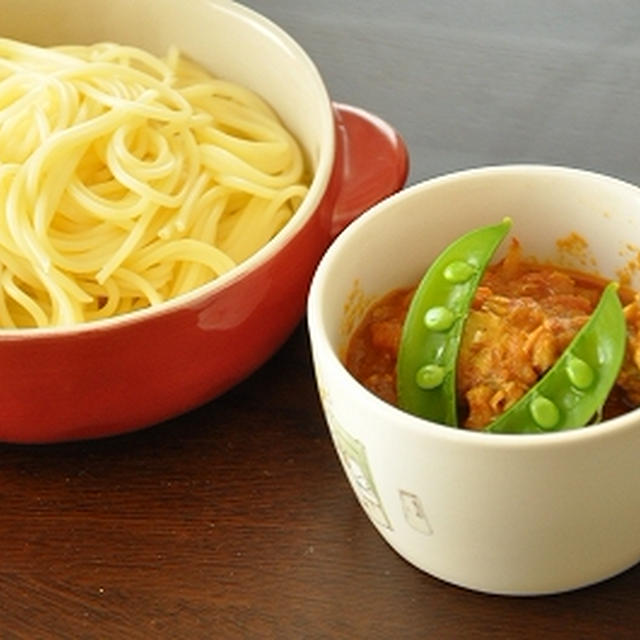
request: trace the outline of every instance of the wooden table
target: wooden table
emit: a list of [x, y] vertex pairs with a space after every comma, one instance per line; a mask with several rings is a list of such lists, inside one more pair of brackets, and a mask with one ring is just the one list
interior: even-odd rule
[[482, 595], [449, 585], [420, 572], [398, 557], [374, 530], [350, 491], [329, 439], [314, 386], [305, 325], [301, 324], [290, 340], [265, 367], [224, 396], [182, 417], [137, 433], [106, 440], [43, 446], [0, 445], [0, 489], [1, 495], [0, 638], [189, 638], [382, 638], [632, 638], [640, 634], [640, 566], [597, 586], [554, 597], [511, 598]]

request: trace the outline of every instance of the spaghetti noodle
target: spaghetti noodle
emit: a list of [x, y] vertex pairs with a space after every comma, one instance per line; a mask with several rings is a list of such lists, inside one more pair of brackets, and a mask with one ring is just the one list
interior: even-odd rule
[[112, 316], [159, 303], [190, 290], [226, 272], [261, 248], [285, 225], [308, 190], [308, 176], [302, 149], [261, 97], [240, 86], [212, 76], [172, 48], [163, 60], [137, 48], [109, 43], [47, 48], [0, 38], [0, 327], [17, 327], [67, 325]]

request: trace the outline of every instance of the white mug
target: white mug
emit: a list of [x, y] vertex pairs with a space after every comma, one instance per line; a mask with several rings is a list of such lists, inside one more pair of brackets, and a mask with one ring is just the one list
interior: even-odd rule
[[[567, 168], [538, 166], [507, 166], [469, 170], [417, 184], [373, 207], [342, 233], [323, 258], [313, 280], [308, 303], [308, 323], [319, 392], [335, 447], [354, 492], [372, 523], [393, 549], [415, 566], [449, 582], [483, 592], [524, 595], [560, 592], [595, 583], [627, 569], [640, 559], [640, 413], [636, 410], [600, 424], [563, 432], [533, 435], [483, 433], [439, 425], [406, 413], [374, 396], [351, 376], [340, 360], [348, 335], [371, 301], [395, 288], [416, 284], [433, 258], [454, 239], [470, 229], [512, 217], [513, 229], [526, 254], [614, 279], [624, 269], [637, 289], [637, 258], [640, 245], [640, 189], [609, 177]], [[563, 252], [558, 239], [580, 237], [580, 251]]]

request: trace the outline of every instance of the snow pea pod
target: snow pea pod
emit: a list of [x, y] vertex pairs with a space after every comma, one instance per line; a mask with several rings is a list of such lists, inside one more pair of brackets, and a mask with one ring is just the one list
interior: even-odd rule
[[457, 426], [456, 367], [463, 326], [480, 280], [496, 249], [511, 228], [511, 219], [505, 218], [501, 223], [475, 229], [462, 236], [445, 248], [428, 269], [417, 288], [404, 322], [397, 363], [397, 393], [399, 406], [407, 412], [446, 425]]
[[524, 396], [484, 429], [494, 433], [539, 433], [571, 429], [585, 426], [603, 405], [617, 377], [623, 361], [626, 345], [626, 325], [622, 307], [617, 292], [618, 285], [610, 282], [605, 289], [596, 308], [588, 320], [552, 367]]

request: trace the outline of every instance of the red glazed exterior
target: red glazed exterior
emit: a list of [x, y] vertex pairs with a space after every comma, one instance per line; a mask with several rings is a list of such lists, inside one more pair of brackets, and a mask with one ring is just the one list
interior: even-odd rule
[[303, 315], [309, 283], [318, 260], [337, 232], [371, 205], [402, 187], [407, 177], [408, 155], [402, 139], [385, 123], [367, 112], [335, 104], [336, 150], [330, 182], [316, 210], [287, 242], [266, 260], [219, 287], [206, 287], [181, 303], [136, 313], [109, 322], [59, 330], [30, 331], [24, 339], [14, 330], [0, 337], [0, 439], [11, 442], [36, 443], [108, 436], [148, 426], [193, 408], [224, 392], [264, 363], [291, 333]]

